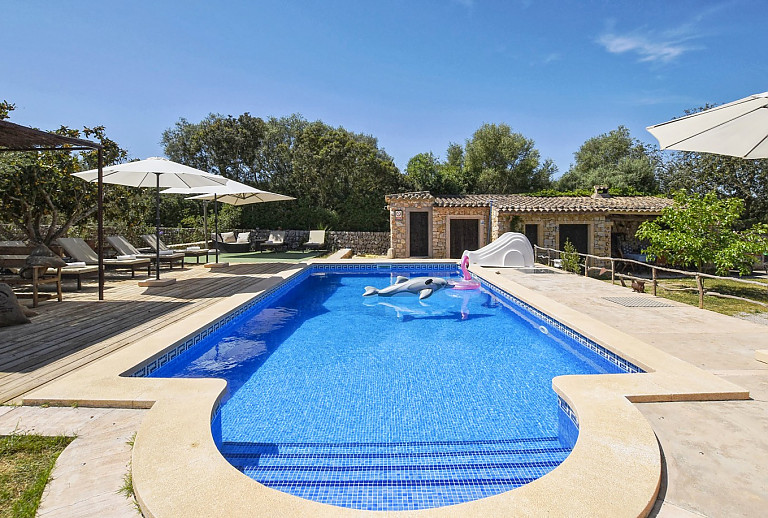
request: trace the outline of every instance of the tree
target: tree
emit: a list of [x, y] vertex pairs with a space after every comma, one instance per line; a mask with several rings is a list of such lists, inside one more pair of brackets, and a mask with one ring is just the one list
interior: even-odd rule
[[[97, 167], [97, 151], [70, 153], [62, 151], [33, 152], [12, 152], [0, 154], [0, 191], [3, 195], [0, 199], [0, 213], [5, 221], [24, 233], [31, 242], [48, 244], [67, 233], [71, 227], [84, 221], [97, 211], [97, 191], [95, 186], [71, 175], [71, 173]], [[104, 164], [110, 165], [126, 159], [127, 153], [107, 137], [103, 125], [92, 128], [84, 128], [82, 133], [85, 138], [95, 139], [103, 145]], [[81, 136], [81, 131], [62, 127], [54, 132], [60, 135], [77, 138]], [[3, 102], [3, 107], [9, 111], [13, 110], [13, 105]], [[3, 233], [10, 238], [12, 234], [4, 228]]]
[[736, 198], [744, 201], [744, 211], [739, 228], [744, 228], [758, 222], [768, 223], [768, 159], [751, 160], [728, 156], [703, 153], [677, 152], [670, 155], [660, 173], [660, 180], [663, 191], [684, 190], [701, 194], [716, 191], [721, 197]]
[[437, 158], [430, 152], [428, 153], [421, 153], [416, 155], [410, 159], [406, 167], [406, 178], [411, 182], [413, 190], [422, 191], [431, 191], [437, 193], [443, 193], [442, 183], [443, 184], [440, 170], [441, 164]]
[[663, 257], [670, 263], [703, 271], [707, 267], [714, 267], [718, 274], [727, 274], [730, 269], [735, 268], [742, 274], [750, 273], [754, 256], [768, 250], [768, 225], [758, 223], [746, 230], [740, 231], [734, 230], [745, 205], [739, 199], [720, 199], [713, 191], [704, 195], [694, 194], [689, 195], [679, 190], [674, 196], [674, 206], [665, 208], [659, 218], [643, 222], [636, 233], [637, 238], [651, 242], [644, 252], [652, 257]]
[[15, 110], [15, 105], [5, 100], [0, 103], [0, 120], [8, 119], [11, 111]]
[[582, 189], [592, 189], [594, 185], [607, 185], [611, 188], [635, 190], [639, 192], [652, 193], [658, 192], [658, 184], [655, 175], [659, 162], [655, 152], [638, 140], [631, 138], [629, 130], [622, 125], [615, 130], [589, 139], [574, 153], [575, 162], [567, 172], [557, 181], [557, 188], [564, 191]]
[[[389, 215], [382, 202], [385, 195], [400, 190], [404, 184], [404, 179], [395, 166], [392, 158], [378, 148], [376, 140], [369, 136], [356, 134], [341, 128], [332, 128], [318, 121], [309, 124], [300, 135], [296, 143], [293, 158], [292, 192], [299, 198], [310, 200], [319, 209], [336, 215], [338, 227], [348, 230], [386, 230], [389, 226]], [[314, 226], [324, 226], [334, 223], [320, 220], [314, 222]]]
[[[701, 194], [716, 191], [719, 196], [737, 198], [744, 201], [744, 212], [737, 228], [745, 228], [757, 222], [768, 223], [768, 159], [751, 160], [716, 154], [689, 152], [667, 152], [666, 158], [658, 172], [660, 186], [663, 192], [672, 192], [680, 189]], [[712, 108], [715, 106], [708, 104], [698, 108], [686, 110], [683, 115], [688, 115]]]
[[198, 124], [183, 119], [163, 134], [164, 151], [171, 159], [260, 188], [297, 197], [295, 202], [259, 204], [244, 209], [238, 226], [300, 228], [332, 227], [353, 230], [381, 230], [388, 227], [388, 217], [382, 200], [384, 195], [402, 190], [405, 184], [403, 175], [397, 170], [391, 157], [379, 148], [375, 138], [332, 127], [319, 121], [309, 122], [296, 114], [287, 117], [260, 119], [247, 113], [237, 117], [212, 114]]
[[466, 143], [464, 157], [464, 166], [466, 182], [466, 192], [475, 193], [497, 193], [501, 194], [529, 192], [547, 188], [550, 184], [551, 175], [556, 172], [556, 167], [550, 159], [541, 163], [539, 151], [535, 149], [533, 141], [518, 133], [513, 133], [507, 124], [483, 124]]

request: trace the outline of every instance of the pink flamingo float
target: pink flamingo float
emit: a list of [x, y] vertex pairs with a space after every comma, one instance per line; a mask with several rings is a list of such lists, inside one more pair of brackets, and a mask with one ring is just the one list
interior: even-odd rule
[[463, 276], [463, 280], [458, 281], [453, 284], [453, 289], [462, 290], [470, 290], [479, 289], [481, 285], [479, 281], [473, 279], [468, 269], [469, 259], [468, 255], [463, 255], [461, 263], [461, 268]]

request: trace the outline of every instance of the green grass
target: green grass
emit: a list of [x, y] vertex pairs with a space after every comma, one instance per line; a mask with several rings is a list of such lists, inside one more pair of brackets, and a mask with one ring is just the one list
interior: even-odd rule
[[18, 518], [34, 518], [44, 489], [48, 481], [52, 469], [58, 456], [74, 438], [61, 436], [49, 437], [36, 435], [15, 434], [0, 437], [0, 516]]
[[[317, 257], [322, 254], [318, 252], [312, 251], [307, 253], [300, 251], [289, 251], [285, 252], [260, 252], [238, 253], [219, 253], [219, 262], [240, 263], [286, 262], [289, 263], [295, 263]], [[212, 253], [208, 260], [215, 261], [214, 257]]]
[[[744, 284], [734, 280], [704, 279], [704, 287], [706, 291], [741, 297], [750, 299], [768, 304], [768, 280], [761, 278], [749, 278], [755, 281], [762, 282], [766, 287], [749, 284]], [[676, 278], [672, 279], [660, 278], [656, 296], [698, 307], [699, 299], [695, 278]], [[760, 305], [744, 301], [705, 295], [703, 308], [727, 315], [734, 315], [740, 313], [761, 313], [768, 312], [768, 308]], [[672, 291], [663, 289], [662, 286], [673, 288], [692, 288], [692, 291]], [[646, 293], [652, 293], [651, 279], [647, 279], [645, 286]], [[610, 282], [610, 274], [604, 274], [598, 278]], [[631, 281], [625, 279], [628, 289]], [[620, 284], [617, 278], [616, 284]]]
[[[759, 302], [768, 303], [768, 283], [764, 283], [765, 287], [748, 284], [743, 284], [736, 281], [713, 279], [704, 279], [704, 290], [751, 299]], [[759, 313], [768, 311], [766, 307], [744, 301], [705, 295], [704, 300], [704, 308], [713, 311], [728, 315], [732, 315], [743, 312], [752, 313]], [[657, 295], [666, 298], [698, 307], [699, 301], [698, 291], [669, 291], [661, 288], [657, 290]], [[694, 279], [667, 279], [659, 281], [660, 286], [666, 286], [672, 288], [696, 288], [696, 283]], [[646, 283], [646, 291], [649, 291], [650, 283]]]

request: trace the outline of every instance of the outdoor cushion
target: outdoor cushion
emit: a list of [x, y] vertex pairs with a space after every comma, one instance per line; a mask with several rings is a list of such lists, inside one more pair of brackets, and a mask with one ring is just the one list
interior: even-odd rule
[[26, 316], [14, 293], [8, 284], [0, 283], [0, 327], [9, 326], [26, 323], [31, 322]]
[[234, 232], [225, 232], [220, 234], [221, 238], [221, 240], [225, 243], [232, 243], [236, 242], [235, 236]]
[[274, 231], [269, 234], [269, 239], [264, 243], [265, 245], [278, 244], [283, 244], [285, 237], [285, 231]]
[[245, 232], [238, 234], [236, 243], [249, 243], [250, 241], [250, 232]]
[[98, 256], [82, 238], [59, 238], [58, 243], [64, 250], [66, 254], [77, 261], [84, 262], [88, 264], [98, 264]]

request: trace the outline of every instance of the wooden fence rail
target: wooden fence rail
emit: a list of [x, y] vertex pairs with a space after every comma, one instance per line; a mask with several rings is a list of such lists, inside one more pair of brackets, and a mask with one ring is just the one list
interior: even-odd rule
[[[599, 256], [588, 254], [578, 253], [579, 257], [584, 260], [578, 264], [584, 269], [584, 275], [589, 276], [589, 271], [598, 271], [602, 274], [610, 270], [612, 284], [615, 284], [616, 278], [634, 280], [642, 282], [648, 282], [648, 278], [635, 276], [616, 272], [616, 263], [637, 265], [651, 270], [651, 283], [653, 296], [657, 296], [657, 288], [667, 289], [663, 286], [659, 286], [657, 272], [661, 271], [694, 278], [696, 282], [699, 299], [699, 308], [703, 310], [705, 293], [704, 284], [704, 278], [712, 279], [727, 280], [744, 284], [757, 285], [768, 289], [768, 283], [740, 278], [718, 276], [699, 272], [693, 272], [664, 267], [636, 260]], [[545, 260], [548, 266], [559, 266], [564, 252], [557, 249], [542, 247], [534, 245], [534, 252], [536, 260]], [[766, 307], [768, 304], [748, 298], [717, 294], [717, 296], [745, 301]]]

